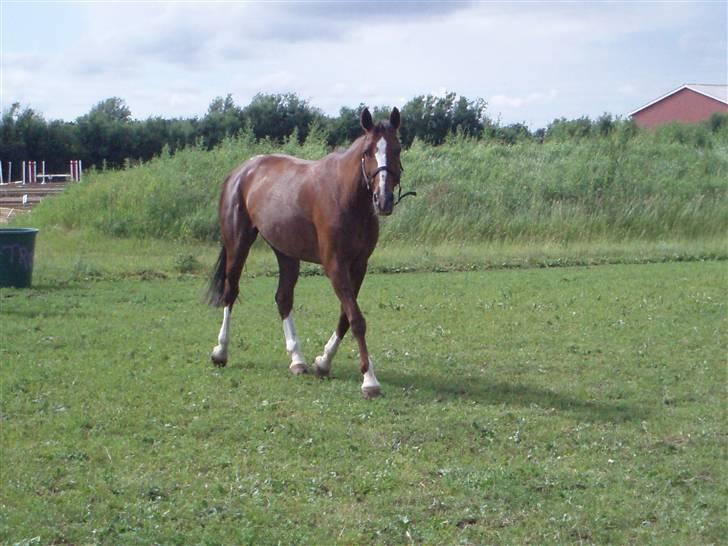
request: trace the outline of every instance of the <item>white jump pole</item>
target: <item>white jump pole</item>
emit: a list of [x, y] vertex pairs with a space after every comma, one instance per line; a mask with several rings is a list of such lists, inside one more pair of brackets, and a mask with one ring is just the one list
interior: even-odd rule
[[8, 182], [11, 183], [12, 183], [12, 163], [10, 160], [8, 163]]
[[22, 161], [22, 184], [25, 185], [26, 183], [26, 161]]
[[44, 184], [46, 183], [46, 179], [45, 160], [43, 160], [42, 163], [42, 184]]
[[82, 160], [79, 159], [78, 162], [78, 179], [80, 182], [82, 175]]
[[2, 165], [2, 161], [0, 159], [0, 184], [4, 184], [3, 171]]

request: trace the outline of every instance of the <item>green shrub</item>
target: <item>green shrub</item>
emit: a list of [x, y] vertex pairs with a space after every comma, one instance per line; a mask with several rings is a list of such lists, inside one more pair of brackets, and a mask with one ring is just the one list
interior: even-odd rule
[[[508, 146], [495, 139], [477, 141], [460, 134], [449, 137], [441, 146], [431, 146], [416, 139], [402, 157], [405, 172], [402, 181], [405, 190], [416, 189], [419, 197], [406, 199], [393, 216], [383, 220], [382, 241], [405, 240], [432, 242], [455, 240], [524, 241], [565, 241], [598, 239], [667, 239], [724, 236], [728, 229], [728, 125], [719, 120], [696, 126], [671, 125], [652, 132], [636, 130], [633, 125], [603, 117], [596, 125], [601, 136], [586, 137], [584, 120], [554, 126], [555, 132], [575, 131], [573, 138], [546, 138], [543, 143], [521, 139]], [[249, 133], [226, 139], [210, 152], [193, 146], [122, 171], [92, 172], [60, 196], [44, 201], [33, 213], [31, 222], [42, 227], [56, 225], [79, 230], [95, 230], [111, 236], [212, 241], [218, 238], [217, 205], [223, 180], [233, 168], [254, 155], [279, 151], [315, 160], [326, 153], [325, 133], [314, 127], [302, 145], [292, 136], [279, 147], [266, 140], [256, 141]]]

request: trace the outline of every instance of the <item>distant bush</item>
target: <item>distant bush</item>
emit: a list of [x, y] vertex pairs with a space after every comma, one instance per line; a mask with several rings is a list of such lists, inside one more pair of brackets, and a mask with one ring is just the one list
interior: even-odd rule
[[[561, 127], [544, 136], [543, 143], [527, 138], [477, 140], [460, 133], [451, 135], [438, 147], [415, 139], [410, 149], [403, 152], [404, 187], [418, 190], [418, 197], [405, 200], [392, 217], [383, 220], [382, 241], [413, 240], [423, 242], [455, 240], [526, 241], [570, 241], [603, 238], [616, 240], [642, 238], [651, 240], [724, 236], [728, 231], [728, 124], [721, 118], [708, 124], [667, 126], [655, 131], [637, 131], [631, 123], [598, 121], [587, 130], [585, 121]], [[314, 125], [302, 145], [294, 133], [281, 144], [256, 139], [249, 131], [227, 138], [210, 152], [199, 146], [160, 155], [158, 159], [122, 171], [90, 172], [83, 183], [72, 186], [63, 194], [43, 202], [32, 214], [33, 224], [96, 231], [117, 237], [146, 237], [210, 241], [218, 238], [217, 206], [223, 179], [236, 166], [254, 155], [278, 151], [312, 159], [323, 157], [329, 148], [323, 128]]]

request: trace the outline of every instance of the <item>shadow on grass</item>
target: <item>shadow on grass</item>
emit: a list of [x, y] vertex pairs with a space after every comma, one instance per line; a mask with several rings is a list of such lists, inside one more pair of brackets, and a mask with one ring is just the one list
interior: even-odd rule
[[[597, 400], [588, 400], [553, 390], [521, 383], [498, 382], [486, 381], [480, 377], [452, 377], [444, 378], [409, 372], [405, 373], [390, 369], [379, 376], [385, 396], [394, 396], [397, 391], [411, 393], [414, 398], [427, 399], [425, 403], [442, 403], [459, 400], [474, 401], [482, 404], [527, 407], [537, 406], [543, 410], [554, 410], [578, 415], [581, 420], [619, 423], [630, 422], [639, 422], [649, 418], [652, 412], [646, 407], [625, 402], [616, 402]], [[220, 369], [232, 371], [237, 374], [252, 368], [258, 369], [262, 373], [276, 373], [287, 376], [288, 372], [282, 363], [276, 368], [272, 368], [268, 362], [249, 362], [244, 363], [239, 361]], [[343, 381], [352, 384], [352, 393], [357, 393], [361, 378], [356, 367], [342, 365], [333, 370], [331, 376], [323, 381]], [[311, 373], [297, 380], [319, 381]]]
[[459, 399], [470, 400], [485, 404], [527, 407], [537, 406], [545, 410], [551, 409], [578, 414], [580, 418], [589, 421], [627, 422], [645, 420], [651, 412], [643, 406], [631, 404], [627, 402], [613, 402], [597, 400], [587, 400], [557, 391], [521, 383], [495, 382], [484, 381], [482, 378], [468, 377], [440, 379], [430, 376], [409, 373], [405, 374], [390, 370], [381, 378], [386, 395], [386, 388], [416, 389], [420, 396], [432, 397], [437, 402], [444, 402]]

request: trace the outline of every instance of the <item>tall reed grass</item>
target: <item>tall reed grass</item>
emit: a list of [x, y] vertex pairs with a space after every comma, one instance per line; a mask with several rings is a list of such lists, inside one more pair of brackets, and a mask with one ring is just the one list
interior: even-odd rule
[[[728, 125], [712, 130], [707, 126], [672, 126], [653, 132], [634, 132], [625, 124], [607, 136], [597, 138], [549, 140], [543, 143], [528, 141], [507, 145], [454, 135], [438, 147], [417, 141], [403, 153], [404, 187], [417, 190], [418, 197], [404, 200], [392, 217], [383, 220], [382, 241], [404, 240], [421, 242], [466, 241], [561, 242], [600, 240], [663, 240], [723, 237], [728, 233]], [[325, 135], [315, 129], [301, 146], [294, 135], [280, 146], [254, 139], [250, 134], [228, 139], [211, 151], [191, 147], [126, 170], [89, 173], [84, 181], [55, 198], [43, 202], [32, 215], [34, 225], [91, 230], [118, 237], [153, 238], [211, 241], [218, 237], [216, 210], [223, 179], [236, 165], [259, 153], [283, 152], [315, 160], [326, 153]]]

